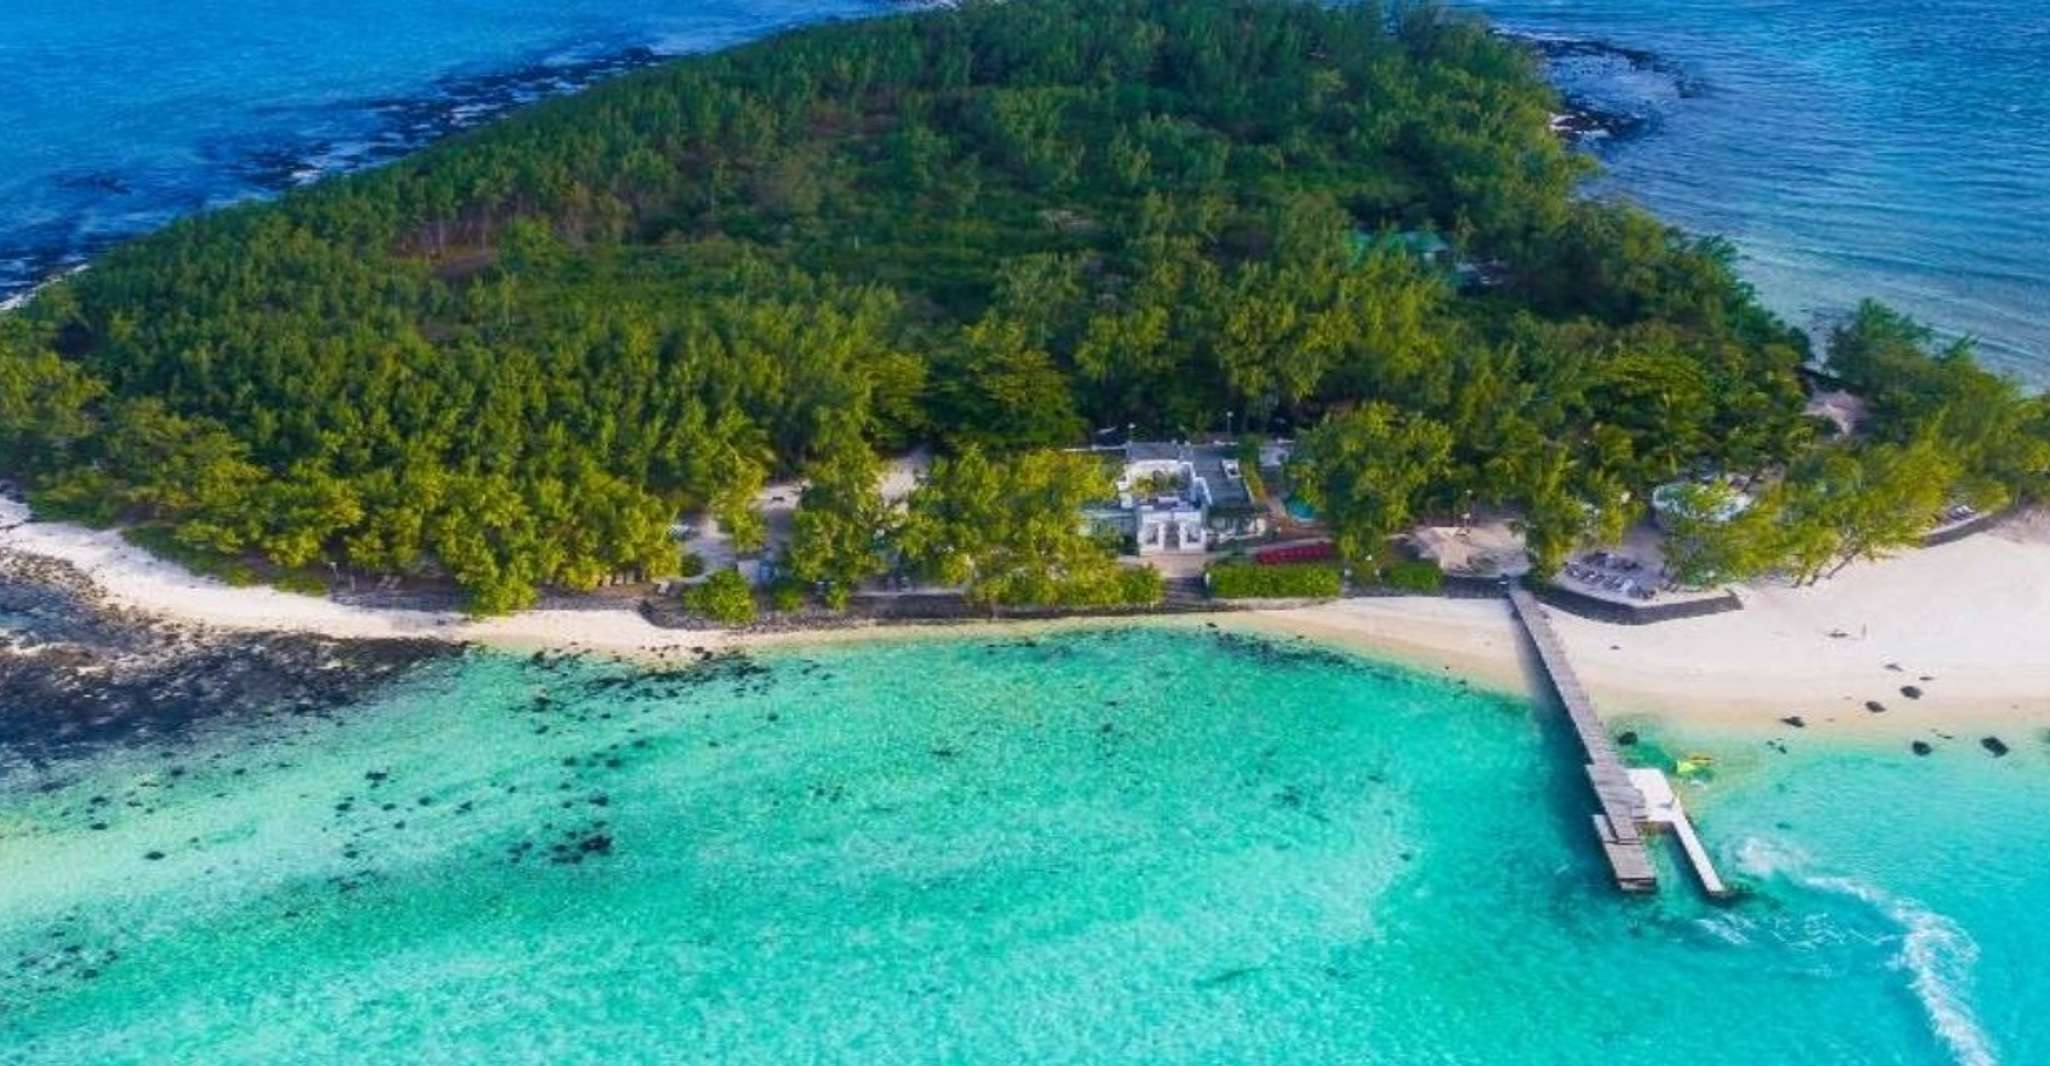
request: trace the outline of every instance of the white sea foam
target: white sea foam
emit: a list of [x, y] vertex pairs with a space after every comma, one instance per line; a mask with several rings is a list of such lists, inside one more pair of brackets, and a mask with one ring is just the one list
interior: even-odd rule
[[1746, 931], [1751, 924], [1730, 914], [1718, 914], [1696, 920], [1696, 926], [1717, 939], [1734, 946], [1745, 946], [1752, 940]]
[[1892, 963], [1910, 976], [1909, 987], [1925, 1009], [1934, 1032], [1961, 1066], [1996, 1066], [1998, 1059], [1989, 1036], [1979, 1025], [1970, 1006], [1968, 991], [1979, 952], [1977, 944], [1957, 922], [1911, 898], [1896, 895], [1859, 879], [1812, 873], [1808, 856], [1784, 844], [1749, 837], [1738, 848], [1739, 868], [1754, 877], [1780, 876], [1809, 888], [1861, 901], [1899, 928], [1899, 950]]
[[60, 270], [29, 288], [0, 300], [0, 313], [7, 313], [17, 310], [31, 302], [42, 290], [63, 279], [83, 272], [89, 268], [89, 264], [84, 262], [70, 262]]

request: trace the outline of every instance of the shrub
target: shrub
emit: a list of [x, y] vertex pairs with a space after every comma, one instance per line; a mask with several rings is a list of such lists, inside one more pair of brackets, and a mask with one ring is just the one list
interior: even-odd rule
[[1164, 596], [1164, 579], [1159, 571], [1150, 566], [1121, 567], [1117, 576], [1115, 594], [1119, 604], [1139, 606], [1157, 604]]
[[1380, 573], [1381, 582], [1391, 588], [1416, 592], [1436, 592], [1442, 589], [1444, 576], [1437, 564], [1423, 561], [1403, 561], [1387, 564]]
[[297, 569], [278, 573], [273, 578], [271, 583], [280, 590], [316, 597], [326, 596], [330, 588], [328, 579], [317, 571], [308, 569]]
[[1336, 565], [1320, 563], [1270, 566], [1240, 563], [1226, 563], [1211, 567], [1208, 573], [1211, 596], [1221, 599], [1269, 598], [1328, 598], [1340, 595], [1343, 588], [1342, 572]]
[[996, 601], [1003, 606], [1076, 608], [1118, 606], [1145, 606], [1158, 603], [1164, 595], [1165, 581], [1161, 574], [1150, 566], [1120, 566], [1079, 577], [1054, 578], [1016, 587], [1012, 594]]
[[57, 475], [27, 493], [27, 502], [38, 519], [49, 521], [67, 521], [102, 530], [113, 527], [122, 515], [123, 495], [115, 479], [102, 471], [89, 466]]
[[702, 556], [692, 552], [686, 552], [681, 555], [677, 576], [687, 579], [695, 578], [705, 573], [705, 562]]
[[730, 625], [751, 623], [756, 617], [756, 606], [752, 590], [737, 570], [728, 569], [715, 573], [703, 583], [686, 588], [681, 597], [685, 607], [718, 622]]
[[785, 613], [798, 611], [805, 605], [806, 597], [804, 585], [792, 578], [782, 578], [773, 583], [769, 591], [771, 605], [774, 610]]

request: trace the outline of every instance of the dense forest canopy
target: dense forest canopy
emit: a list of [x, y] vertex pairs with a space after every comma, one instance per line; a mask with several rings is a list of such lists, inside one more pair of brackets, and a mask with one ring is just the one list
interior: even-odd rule
[[[0, 460], [48, 513], [148, 522], [195, 551], [261, 554], [284, 568], [326, 561], [374, 573], [448, 573], [487, 611], [520, 607], [544, 584], [581, 589], [617, 571], [674, 572], [673, 518], [707, 508], [745, 541], [761, 536], [750, 502], [770, 476], [815, 473], [797, 566], [840, 590], [885, 566], [867, 530], [900, 522], [859, 484], [883, 451], [926, 440], [963, 455], [949, 476], [987, 495], [992, 475], [1043, 484], [1051, 467], [998, 457], [1085, 443], [1100, 426], [1177, 436], [1234, 426], [1311, 433], [1332, 446], [1313, 476], [1340, 514], [1357, 553], [1408, 514], [1487, 501], [1521, 508], [1545, 557], [1616, 518], [1649, 485], [1703, 465], [1757, 469], [1796, 461], [1815, 437], [1796, 375], [1806, 342], [1758, 308], [1719, 241], [1690, 239], [1634, 209], [1575, 198], [1589, 167], [1549, 130], [1557, 100], [1522, 47], [1434, 8], [1223, 0], [1007, 0], [814, 28], [648, 71], [528, 111], [385, 168], [179, 223], [123, 248], [0, 323]], [[1911, 324], [1896, 323], [1852, 373], [1891, 380], [1909, 359], [1939, 388], [2000, 391], [2006, 425], [2043, 424], [2042, 412], [1960, 359], [1930, 358]], [[1469, 291], [1382, 234], [1439, 232], [1498, 281]], [[1886, 412], [1904, 450], [1924, 434], [1997, 434], [1955, 404]], [[2041, 477], [2040, 454], [1966, 463], [1979, 485]], [[952, 558], [931, 496], [906, 526], [935, 560]]]

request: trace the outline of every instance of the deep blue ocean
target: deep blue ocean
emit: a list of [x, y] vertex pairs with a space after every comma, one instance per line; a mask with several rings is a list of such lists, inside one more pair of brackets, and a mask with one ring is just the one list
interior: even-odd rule
[[[1610, 172], [1594, 191], [1633, 198], [1686, 227], [1736, 238], [1749, 276], [1773, 306], [1799, 325], [1823, 325], [1864, 295], [1880, 296], [1947, 330], [1977, 335], [1990, 362], [2050, 384], [2050, 2], [2016, 0], [1463, 0], [1522, 32], [1617, 46], [1558, 59], [1553, 73], [1570, 94], [1643, 118], [1640, 133], [1597, 148]], [[891, 0], [242, 0], [9, 1], [0, 5], [0, 298], [170, 218], [382, 160], [537, 96], [569, 90], [652, 55], [715, 48], [790, 25], [890, 10]]]
[[1640, 135], [1599, 150], [1609, 172], [1596, 191], [1630, 197], [1689, 229], [1732, 236], [1742, 251], [1744, 272], [1772, 307], [1797, 325], [1820, 327], [1867, 295], [1883, 299], [1947, 331], [1977, 336], [1985, 360], [2040, 385], [2050, 385], [2050, 1], [2020, 0], [1468, 0], [1513, 30], [1616, 45], [1645, 55], [1594, 54], [1553, 63], [1554, 80], [1567, 92], [1645, 119]]

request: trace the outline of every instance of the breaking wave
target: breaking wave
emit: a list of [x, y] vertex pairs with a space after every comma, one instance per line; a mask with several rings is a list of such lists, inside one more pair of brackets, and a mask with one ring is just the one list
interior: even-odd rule
[[1978, 945], [1957, 922], [1919, 902], [1857, 879], [1811, 872], [1808, 856], [1780, 844], [1751, 837], [1738, 848], [1739, 867], [1753, 877], [1778, 876], [1804, 887], [1861, 902], [1899, 928], [1899, 949], [1891, 963], [1909, 975], [1909, 987], [1927, 1014], [1932, 1031], [1961, 1066], [1997, 1066], [1998, 1058], [1989, 1037], [1979, 1025], [1969, 1002], [1968, 991], [1979, 952]]

